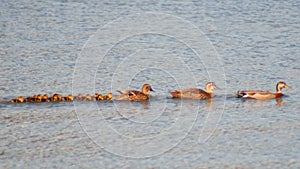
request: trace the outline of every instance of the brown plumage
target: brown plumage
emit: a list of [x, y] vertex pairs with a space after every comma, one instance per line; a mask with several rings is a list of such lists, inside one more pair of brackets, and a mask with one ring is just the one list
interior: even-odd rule
[[49, 102], [49, 99], [47, 94], [44, 94], [42, 97], [42, 102]]
[[66, 97], [66, 101], [70, 101], [70, 102], [74, 101], [74, 97], [70, 94]]
[[38, 94], [36, 97], [36, 102], [42, 102], [42, 95]]
[[26, 100], [21, 96], [19, 96], [19, 97], [15, 99], [12, 99], [8, 102], [13, 103], [22, 103]]
[[84, 99], [84, 101], [92, 101], [92, 96], [89, 94], [87, 94]]
[[62, 95], [58, 94], [54, 94], [51, 99], [51, 101], [55, 102], [58, 101], [62, 101]]
[[104, 99], [109, 101], [112, 100], [113, 95], [111, 94], [113, 93], [108, 93], [105, 97], [104, 95]]
[[84, 98], [82, 94], [78, 94], [75, 98], [75, 100], [82, 101], [84, 100]]

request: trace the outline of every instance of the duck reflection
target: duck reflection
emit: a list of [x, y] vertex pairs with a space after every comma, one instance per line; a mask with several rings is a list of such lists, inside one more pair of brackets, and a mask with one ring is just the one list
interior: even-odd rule
[[[248, 103], [252, 105], [253, 107], [257, 108], [269, 106], [273, 106], [274, 104], [274, 102], [270, 100], [263, 101], [254, 99], [242, 99], [242, 103]], [[279, 107], [284, 106], [285, 104], [285, 103], [281, 97], [279, 98], [277, 98], [275, 99], [276, 103], [275, 105]]]

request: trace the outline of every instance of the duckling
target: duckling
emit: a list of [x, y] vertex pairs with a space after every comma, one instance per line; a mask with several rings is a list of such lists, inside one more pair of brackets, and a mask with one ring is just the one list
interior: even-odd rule
[[22, 103], [26, 100], [21, 96], [19, 96], [16, 100], [15, 98], [15, 102], [20, 103]]
[[103, 98], [102, 94], [98, 94], [98, 96], [96, 98], [97, 102], [98, 101], [104, 100], [104, 96]]
[[42, 102], [48, 102], [49, 100], [47, 93], [46, 95], [45, 93], [42, 97]]
[[52, 97], [51, 101], [55, 102], [58, 101], [62, 101], [62, 96], [59, 94], [54, 94]]
[[142, 91], [131, 90], [119, 91], [118, 91], [121, 95], [117, 97], [114, 99], [112, 100], [122, 100], [137, 101], [148, 100], [150, 97], [150, 92], [148, 91], [154, 91], [150, 85], [148, 84], [144, 84], [142, 88]]
[[37, 98], [37, 95], [35, 95], [32, 97], [32, 101], [35, 102], [36, 102]]
[[83, 101], [84, 99], [82, 94], [79, 94], [74, 98], [79, 101]]
[[33, 97], [27, 97], [25, 100], [25, 102], [34, 102], [34, 101]]
[[267, 91], [257, 90], [242, 91], [238, 91], [236, 94], [238, 98], [248, 98], [260, 100], [267, 100], [277, 98], [279, 98], [283, 96], [281, 89], [286, 88], [288, 89], [292, 87], [289, 86], [284, 82], [281, 81], [277, 83], [276, 88], [276, 93], [271, 93]]
[[66, 97], [66, 101], [70, 101], [70, 102], [74, 101], [74, 97], [70, 94]]
[[87, 94], [84, 99], [84, 101], [92, 101], [92, 96], [91, 98], [90, 94]]
[[17, 101], [17, 99], [10, 99], [9, 102], [12, 103], [16, 103]]
[[38, 94], [36, 97], [35, 103], [36, 102], [42, 102], [42, 95]]
[[104, 95], [104, 99], [108, 101], [111, 101], [113, 96], [112, 93], [108, 93], [105, 97]]
[[12, 103], [21, 103], [25, 102], [25, 99], [21, 96], [17, 97], [19, 98], [14, 99], [10, 99], [9, 102]]
[[192, 88], [180, 90], [175, 90], [174, 92], [170, 92], [173, 98], [178, 98], [195, 99], [209, 99], [214, 97], [214, 96], [213, 90], [218, 88], [214, 82], [208, 82], [206, 85], [206, 91], [205, 91], [201, 89], [196, 88]]
[[73, 96], [71, 95], [69, 95], [61, 98], [63, 99], [60, 101], [64, 101], [69, 102], [73, 101]]
[[97, 98], [99, 94], [97, 93], [95, 93], [92, 97], [92, 101], [97, 101]]

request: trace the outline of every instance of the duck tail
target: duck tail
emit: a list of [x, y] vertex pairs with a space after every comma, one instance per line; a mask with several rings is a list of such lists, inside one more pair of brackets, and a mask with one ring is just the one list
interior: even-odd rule
[[242, 91], [237, 91], [236, 93], [236, 97], [240, 98], [243, 97], [244, 97], [245, 93]]

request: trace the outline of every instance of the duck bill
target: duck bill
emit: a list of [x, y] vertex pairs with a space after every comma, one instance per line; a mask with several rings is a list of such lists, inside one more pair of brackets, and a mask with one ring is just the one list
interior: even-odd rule
[[289, 89], [293, 87], [286, 85], [285, 84], [285, 88]]
[[215, 86], [215, 89], [221, 90], [223, 88], [219, 88], [218, 86]]
[[150, 91], [155, 92], [151, 87], [150, 90]]

